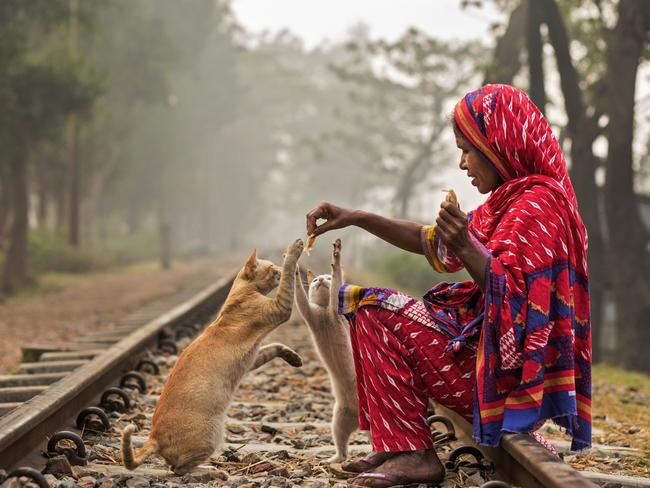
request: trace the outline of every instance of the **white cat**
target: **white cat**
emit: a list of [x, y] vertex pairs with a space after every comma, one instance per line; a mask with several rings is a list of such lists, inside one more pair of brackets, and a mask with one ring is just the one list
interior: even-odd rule
[[356, 377], [347, 320], [338, 314], [338, 291], [343, 282], [340, 260], [341, 240], [337, 239], [333, 244], [332, 263], [332, 275], [321, 275], [316, 277], [310, 272], [308, 273], [309, 287], [309, 297], [306, 293], [300, 279], [295, 280], [295, 297], [298, 310], [309, 326], [316, 347], [328, 371], [335, 399], [332, 424], [332, 434], [337, 453], [327, 461], [338, 464], [347, 458], [349, 436], [358, 428], [358, 403], [356, 385]]

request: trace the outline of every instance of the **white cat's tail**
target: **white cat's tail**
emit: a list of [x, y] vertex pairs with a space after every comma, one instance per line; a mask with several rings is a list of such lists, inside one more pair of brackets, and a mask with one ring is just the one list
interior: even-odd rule
[[149, 439], [144, 443], [142, 448], [135, 453], [133, 451], [131, 437], [136, 428], [135, 424], [130, 424], [122, 431], [122, 457], [123, 463], [127, 469], [132, 470], [136, 468], [152, 455], [158, 452], [159, 447], [156, 441], [152, 439]]

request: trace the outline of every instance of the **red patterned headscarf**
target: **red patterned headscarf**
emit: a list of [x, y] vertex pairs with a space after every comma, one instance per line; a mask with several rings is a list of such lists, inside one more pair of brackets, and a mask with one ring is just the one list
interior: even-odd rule
[[432, 313], [455, 317], [458, 336], [451, 341], [462, 344], [477, 331], [471, 324], [477, 323], [480, 333], [477, 357], [475, 436], [483, 443], [495, 445], [503, 432], [525, 432], [533, 430], [544, 420], [552, 418], [574, 435], [573, 449], [588, 447], [591, 441], [591, 344], [586, 250], [587, 237], [561, 149], [544, 116], [523, 91], [507, 85], [487, 85], [464, 96], [454, 108], [454, 120], [462, 133], [502, 178], [504, 182], [492, 192], [486, 202], [468, 215], [470, 231], [488, 256], [484, 301], [481, 305], [482, 321], [473, 321], [465, 306], [461, 315], [449, 308], [450, 300], [471, 304], [479, 291], [472, 282], [437, 286], [424, 297]]

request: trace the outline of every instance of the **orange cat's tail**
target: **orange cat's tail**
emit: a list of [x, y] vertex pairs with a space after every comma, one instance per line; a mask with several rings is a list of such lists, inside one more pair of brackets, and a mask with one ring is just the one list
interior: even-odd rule
[[144, 443], [142, 448], [135, 453], [133, 451], [131, 438], [132, 434], [136, 429], [136, 425], [130, 424], [122, 431], [122, 455], [123, 463], [127, 469], [132, 470], [136, 468], [144, 462], [150, 456], [158, 452], [158, 445], [155, 440], [149, 439]]

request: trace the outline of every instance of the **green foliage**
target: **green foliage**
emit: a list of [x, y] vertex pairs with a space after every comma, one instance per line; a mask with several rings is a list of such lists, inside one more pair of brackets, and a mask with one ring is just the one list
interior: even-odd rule
[[47, 272], [62, 272], [81, 273], [108, 268], [110, 263], [107, 257], [93, 252], [88, 249], [81, 249], [70, 246], [62, 236], [58, 236], [42, 231], [29, 233], [27, 249], [28, 254], [29, 274], [35, 276]]
[[[29, 274], [35, 276], [49, 272], [80, 273], [104, 270], [111, 267], [127, 265], [132, 263], [156, 259], [158, 252], [158, 239], [156, 233], [149, 231], [143, 231], [132, 235], [115, 233], [100, 243], [82, 248], [71, 247], [63, 237], [44, 230], [38, 230], [30, 233], [28, 243], [28, 252]], [[0, 265], [4, 255], [0, 254]]]
[[5, 67], [5, 74], [0, 82], [0, 104], [3, 108], [0, 117], [0, 125], [4, 128], [0, 134], [0, 151], [23, 160], [29, 146], [45, 138], [51, 138], [60, 131], [63, 119], [71, 112], [88, 112], [99, 92], [98, 82], [89, 75], [82, 65], [76, 65], [68, 56], [68, 45], [62, 41], [61, 31], [67, 25], [69, 0], [60, 0], [23, 2], [7, 0], [0, 9], [0, 32], [4, 33], [0, 39], [0, 63]]
[[101, 246], [98, 245], [94, 247], [95, 253], [102, 256], [112, 265], [120, 266], [137, 262], [156, 259], [159, 252], [158, 248], [159, 242], [157, 234], [153, 230], [147, 229], [142, 229], [141, 231], [133, 234], [111, 233], [110, 236], [101, 242]]
[[471, 279], [465, 271], [452, 274], [439, 274], [432, 269], [424, 256], [401, 251], [393, 251], [373, 256], [368, 259], [367, 267], [373, 270], [373, 272], [388, 277], [400, 291], [419, 297], [437, 283], [443, 281], [461, 281]]

